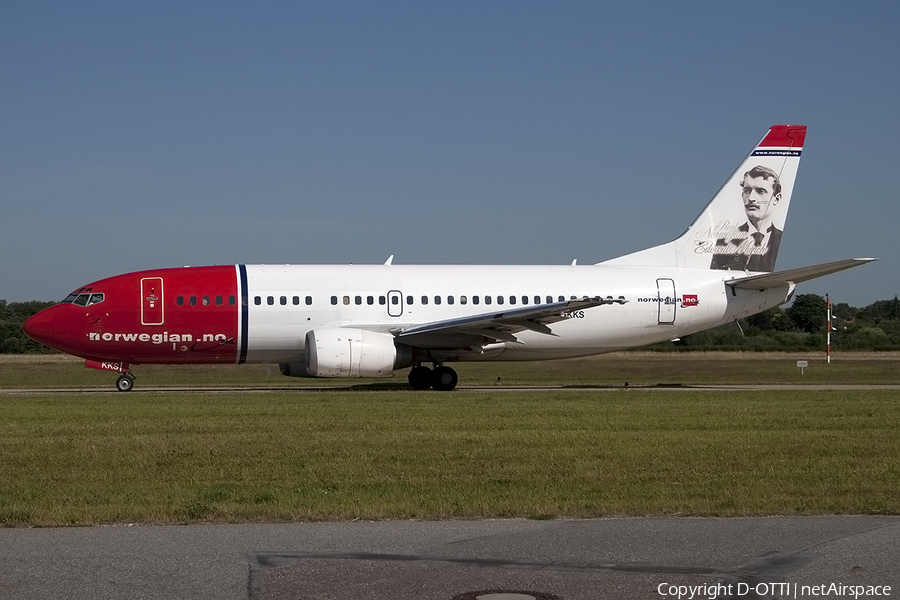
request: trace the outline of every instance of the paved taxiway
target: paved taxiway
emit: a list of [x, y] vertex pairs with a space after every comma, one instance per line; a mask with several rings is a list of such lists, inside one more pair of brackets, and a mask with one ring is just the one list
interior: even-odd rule
[[[570, 600], [676, 598], [677, 586], [704, 585], [707, 599], [714, 584], [731, 585], [731, 598], [825, 598], [825, 593], [803, 595], [804, 586], [891, 586], [890, 596], [900, 596], [900, 517], [830, 516], [713, 519], [699, 518], [618, 518], [587, 520], [404, 521], [289, 524], [92, 527], [85, 528], [0, 529], [0, 599], [173, 599], [270, 600], [280, 599], [329, 600], [525, 600], [539, 598]], [[848, 593], [826, 597], [854, 597]]]

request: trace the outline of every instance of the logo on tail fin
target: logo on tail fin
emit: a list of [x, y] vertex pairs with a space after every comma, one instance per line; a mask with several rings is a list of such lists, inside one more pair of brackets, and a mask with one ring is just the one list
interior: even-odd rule
[[712, 222], [710, 227], [696, 231], [694, 242], [695, 253], [710, 257], [709, 268], [764, 272], [773, 272], [806, 131], [806, 127], [781, 125], [772, 128], [707, 207], [707, 216]]
[[[742, 202], [746, 217], [745, 222], [716, 239], [715, 250], [710, 263], [710, 269], [725, 269], [773, 272], [776, 257], [783, 231], [775, 225], [774, 219], [778, 214], [778, 204], [782, 197], [782, 188], [779, 176], [774, 170], [763, 165], [756, 165], [744, 174], [740, 185]], [[782, 215], [781, 222], [785, 221]]]
[[666, 266], [702, 269], [728, 269], [744, 271], [773, 272], [800, 160], [807, 127], [794, 125], [774, 125], [766, 134], [682, 235], [673, 241], [612, 259], [599, 264], [631, 266]]

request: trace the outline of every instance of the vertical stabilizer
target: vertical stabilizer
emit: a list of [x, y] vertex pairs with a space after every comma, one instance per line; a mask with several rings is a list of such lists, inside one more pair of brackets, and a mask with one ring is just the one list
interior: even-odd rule
[[671, 242], [597, 264], [632, 266], [667, 266], [706, 269], [726, 269], [759, 272], [773, 272], [797, 173], [807, 128], [799, 125], [774, 125], [767, 133], [683, 234]]

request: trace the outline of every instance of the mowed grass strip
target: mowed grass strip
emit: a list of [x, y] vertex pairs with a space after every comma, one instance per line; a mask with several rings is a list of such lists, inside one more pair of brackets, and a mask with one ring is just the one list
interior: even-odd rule
[[11, 526], [152, 522], [231, 522], [401, 518], [562, 517], [641, 515], [900, 514], [900, 415], [897, 392], [721, 392], [632, 390], [624, 391], [492, 392], [419, 393], [390, 391], [276, 393], [104, 394], [0, 396], [0, 523]]

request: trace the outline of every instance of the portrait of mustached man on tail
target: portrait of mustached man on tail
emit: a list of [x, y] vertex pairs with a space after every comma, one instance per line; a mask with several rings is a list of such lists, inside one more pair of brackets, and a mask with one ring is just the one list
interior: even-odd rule
[[771, 169], [760, 164], [745, 173], [741, 183], [742, 199], [747, 221], [733, 230], [733, 236], [728, 238], [719, 238], [716, 242], [716, 250], [710, 265], [710, 269], [726, 269], [770, 272], [774, 270], [775, 259], [783, 232], [777, 228], [772, 220], [781, 197], [781, 185], [778, 175]]

